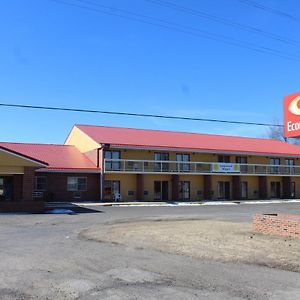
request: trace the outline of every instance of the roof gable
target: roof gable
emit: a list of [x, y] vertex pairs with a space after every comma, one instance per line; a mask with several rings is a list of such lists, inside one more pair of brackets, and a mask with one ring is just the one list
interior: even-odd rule
[[96, 169], [97, 167], [83, 154], [74, 146], [61, 145], [45, 144], [36, 144], [18, 143], [14, 143], [0, 142], [0, 146], [11, 151], [30, 158], [34, 160], [42, 161], [48, 164], [48, 169]]

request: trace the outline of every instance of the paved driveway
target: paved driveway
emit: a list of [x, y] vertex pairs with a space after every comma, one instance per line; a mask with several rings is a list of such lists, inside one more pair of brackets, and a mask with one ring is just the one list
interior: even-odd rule
[[95, 224], [125, 220], [152, 218], [211, 218], [231, 220], [239, 222], [249, 222], [253, 213], [270, 212], [300, 213], [300, 204], [275, 204], [273, 205], [252, 205], [189, 207], [103, 207], [93, 208], [94, 212], [71, 215], [0, 215], [0, 299], [160, 299], [297, 299], [300, 294], [300, 274], [296, 273], [256, 266], [208, 261], [203, 261], [187, 257], [111, 244], [99, 243], [78, 238], [78, 232]]

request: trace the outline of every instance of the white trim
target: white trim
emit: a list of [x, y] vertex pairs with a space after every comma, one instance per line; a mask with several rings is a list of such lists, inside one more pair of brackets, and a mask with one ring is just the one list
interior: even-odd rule
[[188, 172], [175, 172], [177, 171], [171, 172], [151, 172], [125, 171], [106, 171], [105, 174], [114, 174], [112, 173], [121, 174], [131, 174], [160, 175], [190, 175], [188, 176], [195, 175], [204, 175], [231, 176], [253, 176], [280, 177], [300, 177], [300, 174], [272, 174], [266, 173], [262, 174], [258, 174], [238, 173], [218, 173], [214, 172], [208, 173], [209, 172], [204, 173]]
[[155, 163], [163, 163], [167, 164], [171, 163], [180, 164], [204, 164], [208, 165], [217, 164], [227, 164], [238, 165], [247, 167], [248, 166], [276, 167], [280, 167], [289, 168], [287, 167], [294, 168], [300, 168], [300, 166], [294, 165], [283, 165], [263, 164], [253, 164], [233, 163], [213, 162], [190, 161], [181, 161], [161, 160], [145, 160], [127, 159], [105, 159], [104, 162], [105, 164], [105, 161], [118, 162], [123, 162], [121, 161], [130, 162], [138, 162], [142, 163], [146, 162]]
[[175, 152], [199, 153], [212, 154], [235, 155], [252, 156], [261, 156], [287, 158], [300, 158], [300, 148], [299, 151], [299, 155], [293, 155], [286, 153], [277, 153], [273, 154], [269, 153], [244, 152], [229, 152], [225, 150], [224, 151], [218, 150], [209, 149], [203, 150], [179, 148], [169, 148], [153, 147], [131, 146], [109, 144], [111, 145], [110, 149], [115, 149], [134, 150], [155, 151], [161, 151], [166, 152], [170, 151]]
[[[166, 161], [144, 160], [118, 159], [104, 159], [104, 173], [114, 173], [149, 174], [165, 174], [202, 175], [233, 175], [256, 176], [300, 176], [300, 166], [273, 165], [269, 164], [235, 164], [227, 163], [233, 165], [238, 165], [240, 168], [240, 172], [227, 172], [213, 171], [213, 165], [219, 163], [213, 162], [202, 162], [180, 161]], [[164, 164], [174, 166], [183, 165], [189, 165], [189, 170], [178, 170], [178, 168], [174, 169], [163, 170], [162, 165]], [[114, 170], [106, 169], [106, 162], [116, 162], [120, 164], [120, 169]], [[126, 169], [126, 162], [140, 163], [142, 168], [131, 169]], [[154, 165], [158, 163], [161, 167], [157, 170], [153, 169], [148, 170], [144, 168], [144, 163], [150, 163]], [[196, 165], [210, 166], [202, 171], [197, 170]], [[266, 169], [261, 171], [264, 173], [260, 173], [261, 170], [256, 170], [255, 167], [265, 168]], [[278, 172], [273, 172], [271, 168], [278, 168]], [[242, 167], [248, 168], [243, 171]], [[251, 167], [253, 167], [253, 172], [251, 172]]]
[[52, 169], [42, 168], [34, 171], [37, 172], [54, 173], [84, 173], [97, 174], [101, 172], [100, 170], [96, 170], [82, 169]]
[[4, 172], [0, 171], [0, 176], [5, 175], [24, 175], [24, 172]]
[[17, 157], [28, 161], [33, 162], [42, 166], [47, 166], [47, 163], [43, 163], [39, 161], [33, 159], [27, 158], [28, 157], [22, 155], [20, 152], [20, 154], [14, 153], [18, 151], [16, 151], [8, 149], [7, 150], [4, 146], [5, 149], [2, 148], [2, 146], [0, 146], [0, 151], [2, 151], [3, 152]]

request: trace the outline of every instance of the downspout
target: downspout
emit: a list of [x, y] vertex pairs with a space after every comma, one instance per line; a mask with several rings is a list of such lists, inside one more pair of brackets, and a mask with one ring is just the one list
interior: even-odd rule
[[[99, 192], [100, 196], [100, 201], [102, 201], [103, 194], [102, 187], [102, 167], [100, 171], [99, 185], [100, 191], [99, 190], [100, 194]], [[99, 159], [100, 150], [102, 150], [102, 147], [98, 148], [97, 149], [97, 168], [101, 167], [100, 166]]]
[[105, 150], [109, 149], [110, 145], [108, 144], [101, 144], [101, 147], [97, 149], [97, 166], [99, 169], [100, 165], [100, 151], [102, 151], [101, 162], [100, 179], [100, 199], [103, 203], [104, 197], [103, 193], [104, 183], [104, 164]]

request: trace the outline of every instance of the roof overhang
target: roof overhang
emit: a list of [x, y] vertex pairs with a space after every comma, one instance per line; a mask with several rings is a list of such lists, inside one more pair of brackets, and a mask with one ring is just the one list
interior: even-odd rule
[[20, 159], [27, 163], [26, 164], [27, 166], [29, 162], [29, 166], [38, 167], [44, 167], [48, 166], [48, 163], [23, 154], [10, 149], [2, 146], [0, 146], [0, 153], [5, 153], [12, 156]]

